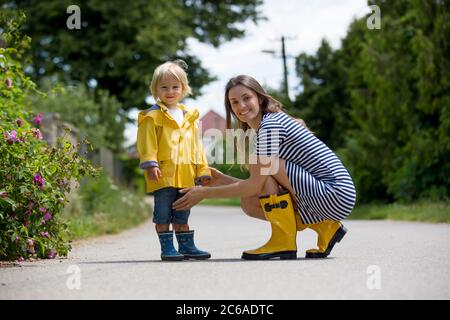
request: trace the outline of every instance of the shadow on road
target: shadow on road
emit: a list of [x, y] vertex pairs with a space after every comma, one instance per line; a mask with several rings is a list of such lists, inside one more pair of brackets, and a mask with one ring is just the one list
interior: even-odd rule
[[[239, 258], [232, 258], [228, 259], [215, 259], [199, 260], [189, 259], [181, 261], [173, 261], [151, 260], [124, 260], [102, 261], [93, 261], [78, 263], [81, 264], [125, 264], [146, 263], [173, 263], [177, 264], [184, 263], [215, 263], [219, 262], [232, 263], [239, 263], [262, 262], [267, 262], [268, 260], [246, 260]], [[286, 262], [291, 261], [322, 261], [325, 259], [308, 259], [301, 257], [294, 260], [285, 260], [275, 259], [269, 260], [275, 262], [276, 261], [282, 261]], [[333, 257], [329, 257], [325, 260], [330, 260], [334, 259]]]

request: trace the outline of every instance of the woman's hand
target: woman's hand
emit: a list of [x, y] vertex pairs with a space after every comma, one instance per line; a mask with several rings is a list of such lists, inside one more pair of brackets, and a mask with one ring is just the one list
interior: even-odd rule
[[184, 193], [184, 196], [173, 203], [172, 208], [176, 210], [186, 210], [191, 208], [202, 200], [204, 199], [204, 193], [205, 191], [203, 187], [195, 186], [197, 187], [192, 187], [183, 189], [178, 192], [183, 193]]

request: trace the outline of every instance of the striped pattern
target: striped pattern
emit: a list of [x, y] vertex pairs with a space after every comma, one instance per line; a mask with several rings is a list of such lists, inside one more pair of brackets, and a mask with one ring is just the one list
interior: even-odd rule
[[296, 201], [303, 222], [308, 224], [328, 220], [341, 221], [349, 215], [355, 205], [356, 194], [353, 182], [348, 172], [336, 155], [321, 141], [294, 119], [283, 112], [264, 114], [256, 138], [256, 155], [275, 156], [285, 160], [286, 166], [286, 173], [296, 194]]

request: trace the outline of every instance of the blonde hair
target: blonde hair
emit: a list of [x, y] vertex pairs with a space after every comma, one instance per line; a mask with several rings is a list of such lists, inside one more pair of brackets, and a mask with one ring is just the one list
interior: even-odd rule
[[240, 121], [233, 111], [228, 96], [230, 89], [238, 85], [242, 85], [255, 92], [258, 97], [260, 104], [261, 110], [263, 115], [270, 112], [271, 113], [275, 112], [284, 111], [281, 103], [267, 93], [257, 80], [250, 76], [246, 75], [240, 75], [230, 79], [227, 84], [225, 90], [225, 97], [226, 119], [227, 128], [231, 128], [232, 116], [238, 123], [240, 129], [247, 130], [249, 125]]
[[150, 87], [151, 95], [158, 101], [157, 91], [158, 83], [164, 78], [169, 77], [173, 77], [181, 82], [182, 88], [182, 98], [192, 94], [192, 90], [189, 84], [187, 73], [188, 65], [182, 60], [175, 60], [166, 62], [158, 66], [154, 71]]

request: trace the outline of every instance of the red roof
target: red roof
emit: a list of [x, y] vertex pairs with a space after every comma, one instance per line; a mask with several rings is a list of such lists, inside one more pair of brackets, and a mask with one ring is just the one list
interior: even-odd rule
[[218, 129], [223, 132], [226, 128], [226, 119], [224, 118], [216, 112], [212, 110], [210, 110], [200, 119], [202, 126], [202, 131], [205, 132], [210, 129], [215, 128], [213, 129]]

